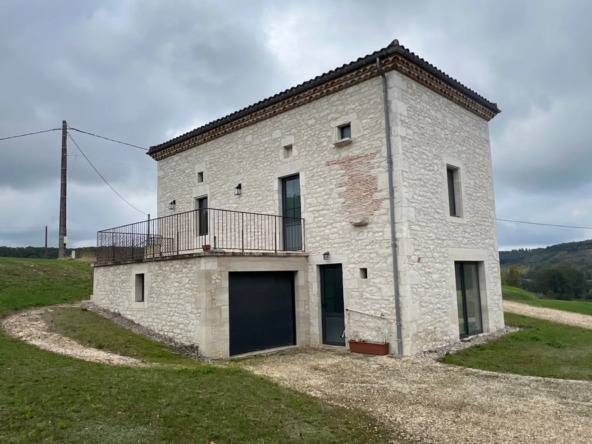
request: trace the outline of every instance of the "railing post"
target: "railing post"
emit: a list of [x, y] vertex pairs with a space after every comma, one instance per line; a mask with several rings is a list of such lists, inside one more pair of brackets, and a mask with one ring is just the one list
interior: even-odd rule
[[277, 253], [277, 228], [278, 218], [276, 217], [274, 217], [274, 252]]
[[241, 213], [241, 250], [244, 254], [244, 213]]

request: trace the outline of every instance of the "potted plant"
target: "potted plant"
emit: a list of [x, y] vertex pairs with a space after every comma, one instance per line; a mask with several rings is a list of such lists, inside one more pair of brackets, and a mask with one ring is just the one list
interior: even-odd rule
[[355, 339], [351, 339], [347, 341], [349, 342], [350, 351], [354, 353], [383, 356], [388, 354], [389, 350], [389, 346], [388, 342], [373, 342], [362, 340]]
[[211, 245], [207, 244], [203, 245], [202, 248], [203, 252], [210, 252], [211, 248]]
[[382, 314], [379, 316], [350, 309], [346, 309], [347, 314], [348, 324], [351, 328], [352, 323], [351, 314], [361, 315], [363, 317], [368, 317], [382, 320], [384, 323], [384, 327], [379, 328], [380, 333], [378, 335], [374, 335], [379, 341], [368, 340], [361, 337], [359, 333], [353, 333], [351, 337], [348, 339], [349, 347], [351, 352], [365, 354], [383, 356], [389, 354], [389, 343], [387, 342], [389, 325], [389, 320]]

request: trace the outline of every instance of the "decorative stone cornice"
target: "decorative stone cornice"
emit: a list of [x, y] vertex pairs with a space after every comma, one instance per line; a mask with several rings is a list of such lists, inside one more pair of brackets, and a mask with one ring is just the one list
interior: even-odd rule
[[[221, 124], [194, 136], [162, 148], [153, 147], [148, 154], [154, 159], [158, 161], [174, 155], [246, 127], [255, 124], [363, 82], [378, 76], [377, 68], [374, 62], [360, 68], [309, 88], [301, 92], [237, 118]], [[494, 109], [485, 106], [481, 103], [412, 61], [399, 52], [381, 58], [382, 69], [386, 72], [396, 70], [415, 81], [488, 121], [492, 119], [499, 111], [492, 103]]]

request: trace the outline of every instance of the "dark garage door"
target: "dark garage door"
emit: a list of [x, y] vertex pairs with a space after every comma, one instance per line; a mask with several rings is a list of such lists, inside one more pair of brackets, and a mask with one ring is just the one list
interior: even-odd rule
[[290, 345], [295, 345], [294, 284], [294, 272], [242, 272], [229, 274], [229, 301], [230, 355], [235, 355], [255, 351]]

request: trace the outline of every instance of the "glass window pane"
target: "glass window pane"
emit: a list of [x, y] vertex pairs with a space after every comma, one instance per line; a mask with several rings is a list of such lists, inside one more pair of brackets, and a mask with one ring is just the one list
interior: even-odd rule
[[351, 138], [351, 127], [349, 124], [341, 127], [340, 128], [340, 138], [342, 139]]
[[482, 332], [482, 326], [480, 300], [479, 284], [478, 277], [478, 265], [475, 263], [465, 263], [463, 267], [464, 269], [464, 277], [466, 301], [468, 326], [468, 330], [469, 334], [476, 334]]
[[448, 167], [447, 171], [448, 187], [449, 206], [450, 216], [457, 216], [456, 206], [455, 193], [454, 174], [454, 170]]

